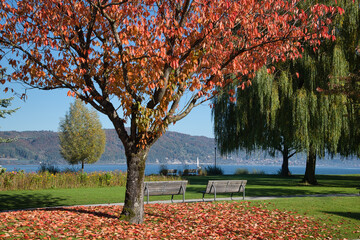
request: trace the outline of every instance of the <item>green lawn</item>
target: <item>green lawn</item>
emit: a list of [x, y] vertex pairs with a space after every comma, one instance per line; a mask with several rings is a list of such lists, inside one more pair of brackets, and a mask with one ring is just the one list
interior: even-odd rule
[[267, 206], [271, 209], [278, 209], [295, 212], [302, 215], [310, 216], [327, 225], [333, 226], [332, 233], [336, 238], [359, 239], [360, 237], [360, 197], [323, 197], [319, 198], [313, 197], [303, 197], [299, 198], [276, 199], [269, 201], [259, 201], [259, 203], [269, 203]]
[[[277, 196], [300, 195], [323, 194], [354, 194], [360, 192], [356, 188], [360, 183], [360, 175], [324, 175], [318, 176], [319, 186], [305, 186], [300, 183], [301, 176], [293, 176], [289, 178], [285, 178], [272, 175], [247, 175], [241, 176], [227, 175], [225, 176], [188, 176], [183, 178], [189, 181], [186, 192], [186, 199], [199, 199], [203, 197], [201, 191], [204, 191], [208, 180], [231, 179], [247, 179], [248, 183], [246, 187], [246, 196]], [[0, 210], [20, 209], [42, 207], [94, 204], [101, 203], [118, 203], [124, 201], [124, 197], [125, 187], [100, 187], [96, 188], [58, 189], [34, 190], [12, 191], [0, 191]], [[151, 196], [149, 201], [158, 200], [169, 200], [171, 196]], [[218, 194], [218, 198], [225, 197], [229, 197], [229, 195], [224, 195]], [[174, 199], [182, 200], [182, 196], [175, 196]], [[213, 195], [206, 195], [206, 198], [213, 198]]]

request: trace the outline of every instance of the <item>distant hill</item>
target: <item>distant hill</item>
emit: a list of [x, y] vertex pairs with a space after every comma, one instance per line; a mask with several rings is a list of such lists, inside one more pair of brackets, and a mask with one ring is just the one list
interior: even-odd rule
[[[58, 133], [50, 131], [25, 131], [21, 132], [13, 131], [0, 131], [0, 137], [7, 138], [19, 138], [16, 142], [5, 144], [0, 144], [0, 160], [4, 161], [10, 159], [26, 160], [37, 164], [41, 161], [60, 162], [64, 161], [61, 156], [59, 150], [59, 146]], [[159, 162], [157, 163], [178, 162], [184, 163], [190, 161], [195, 162], [198, 156], [202, 162], [214, 162], [214, 139], [205, 137], [195, 136], [174, 132], [167, 132], [154, 144], [149, 153], [148, 162]], [[104, 153], [98, 163], [125, 163], [125, 159], [124, 148], [115, 131], [115, 130], [106, 129], [106, 148]]]
[[[21, 132], [13, 131], [0, 131], [0, 137], [5, 138], [19, 138], [16, 142], [0, 144], [0, 164], [38, 164], [41, 162], [47, 162], [59, 164], [66, 163], [60, 155], [58, 133], [50, 131], [25, 131]], [[208, 163], [213, 165], [215, 156], [215, 148], [214, 139], [210, 138], [179, 133], [168, 131], [154, 144], [149, 153], [147, 163], [171, 164], [172, 163], [185, 164], [196, 163], [196, 159], [199, 158], [201, 164]], [[261, 151], [257, 151], [251, 155], [247, 155], [243, 150], [223, 158], [217, 151], [217, 164], [224, 164], [253, 165], [276, 165], [280, 166], [282, 162], [281, 156], [273, 158]], [[102, 164], [115, 164], [126, 163], [123, 146], [114, 130], [106, 129], [106, 148], [104, 153], [101, 158], [97, 163]], [[331, 166], [347, 166], [360, 167], [360, 162], [358, 158], [352, 158], [344, 161], [338, 157], [332, 160], [327, 160], [319, 159], [316, 165]], [[290, 166], [305, 165], [306, 154], [299, 154], [290, 159]]]
[[[203, 160], [213, 161], [214, 157], [214, 139], [205, 137], [195, 136], [169, 131], [164, 134], [152, 147], [150, 150], [148, 158], [148, 162], [154, 162], [165, 163], [169, 161], [171, 162], [175, 162], [196, 161], [197, 156]], [[106, 148], [101, 160], [105, 160], [108, 162], [117, 162], [119, 159], [125, 163], [125, 158], [124, 149], [122, 144], [114, 130], [106, 130], [106, 136], [107, 140], [106, 144]]]

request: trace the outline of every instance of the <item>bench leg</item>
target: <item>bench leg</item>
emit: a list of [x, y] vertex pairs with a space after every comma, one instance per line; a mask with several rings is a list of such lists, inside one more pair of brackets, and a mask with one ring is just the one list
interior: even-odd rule
[[245, 200], [245, 189], [244, 187], [243, 196], [243, 200]]
[[172, 195], [171, 199], [171, 203], [173, 203], [173, 196], [175, 195]]
[[183, 192], [183, 204], [185, 201], [185, 192]]
[[204, 203], [205, 200], [204, 197], [205, 193], [204, 192], [202, 198]]
[[233, 199], [232, 196], [233, 198], [233, 193], [231, 193], [231, 200], [233, 200]]
[[216, 189], [214, 192], [214, 201], [216, 201]]

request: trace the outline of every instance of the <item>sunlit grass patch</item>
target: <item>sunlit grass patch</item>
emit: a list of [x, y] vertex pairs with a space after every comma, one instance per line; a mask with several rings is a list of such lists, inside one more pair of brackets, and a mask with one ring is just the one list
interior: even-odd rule
[[280, 209], [295, 212], [302, 215], [314, 217], [318, 221], [330, 227], [332, 233], [336, 238], [360, 239], [360, 197], [356, 196], [354, 197], [323, 197], [321, 198], [311, 197], [284, 199], [276, 199], [269, 201], [259, 201], [259, 204], [267, 203], [266, 207], [271, 210], [276, 209]]

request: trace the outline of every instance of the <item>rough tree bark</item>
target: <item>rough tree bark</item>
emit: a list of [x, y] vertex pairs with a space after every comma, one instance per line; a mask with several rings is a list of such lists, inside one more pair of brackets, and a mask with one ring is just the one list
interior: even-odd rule
[[144, 206], [144, 194], [143, 190], [144, 188], [145, 166], [146, 160], [150, 147], [143, 149], [135, 147], [125, 151], [127, 159], [127, 178], [126, 187], [125, 200], [123, 210], [120, 218], [129, 222], [132, 223], [138, 224], [143, 222]]

